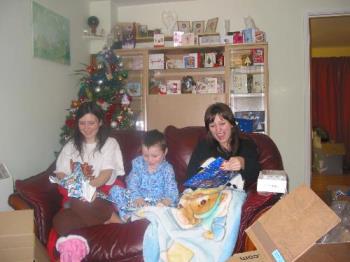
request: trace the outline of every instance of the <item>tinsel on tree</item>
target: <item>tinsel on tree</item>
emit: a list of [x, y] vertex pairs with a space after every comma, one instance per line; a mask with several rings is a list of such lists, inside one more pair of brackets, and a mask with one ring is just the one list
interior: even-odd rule
[[124, 86], [129, 73], [123, 69], [123, 64], [120, 56], [114, 54], [114, 52], [110, 49], [104, 49], [96, 55], [96, 64], [90, 64], [84, 69], [75, 71], [80, 77], [80, 86], [77, 99], [73, 100], [67, 114], [65, 124], [62, 128], [60, 138], [60, 143], [65, 144], [72, 134], [74, 129], [75, 118], [75, 114], [81, 103], [89, 101], [94, 101], [105, 111], [105, 122], [113, 129], [125, 129], [134, 128], [135, 122], [133, 118], [133, 113], [130, 107], [131, 97], [128, 95]]

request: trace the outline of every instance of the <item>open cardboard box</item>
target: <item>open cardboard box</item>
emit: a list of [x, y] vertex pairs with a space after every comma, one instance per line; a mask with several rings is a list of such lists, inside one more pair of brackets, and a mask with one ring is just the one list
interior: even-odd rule
[[262, 256], [259, 251], [255, 250], [256, 251], [250, 251], [242, 253], [239, 253], [235, 254], [226, 261], [227, 262], [243, 262], [241, 261], [248, 262], [264, 262], [264, 258]]
[[251, 226], [245, 231], [253, 242], [262, 256], [264, 257], [264, 261], [280, 262], [285, 261], [311, 262], [315, 261], [320, 262], [341, 262], [350, 261], [350, 242], [326, 244], [315, 243], [319, 239], [340, 222], [340, 218], [309, 188], [303, 185], [297, 188], [283, 198], [264, 214]]
[[45, 248], [35, 236], [34, 231], [34, 217], [33, 210], [18, 210], [16, 211], [0, 212], [0, 260], [3, 262], [20, 262], [24, 261], [37, 262], [50, 262]]

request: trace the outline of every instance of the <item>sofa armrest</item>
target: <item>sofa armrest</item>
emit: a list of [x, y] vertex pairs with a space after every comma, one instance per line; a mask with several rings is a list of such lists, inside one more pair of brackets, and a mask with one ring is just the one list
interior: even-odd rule
[[23, 180], [17, 180], [15, 183], [16, 192], [9, 197], [9, 204], [15, 209], [31, 208], [34, 209], [34, 220], [37, 231], [38, 237], [43, 244], [47, 244], [48, 235], [52, 225], [52, 221], [53, 217], [61, 207], [61, 196], [57, 189], [57, 185], [50, 183], [48, 178], [52, 173], [54, 166], [52, 166], [45, 171], [39, 174]]
[[245, 230], [255, 222], [259, 217], [276, 203], [280, 198], [282, 194], [268, 193], [259, 193], [256, 191], [256, 187], [251, 187], [247, 193], [247, 198], [242, 208], [241, 221], [238, 237], [235, 248], [234, 253], [240, 253], [248, 251], [252, 249], [252, 244], [248, 241], [248, 237]]

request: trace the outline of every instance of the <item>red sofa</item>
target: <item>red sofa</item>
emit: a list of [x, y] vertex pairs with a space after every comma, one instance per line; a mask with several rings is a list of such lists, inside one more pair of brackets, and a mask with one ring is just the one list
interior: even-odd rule
[[[144, 219], [126, 224], [114, 224], [94, 226], [77, 230], [72, 233], [81, 235], [87, 239], [90, 247], [90, 252], [84, 261], [117, 261], [121, 262], [132, 261], [142, 261], [142, 245], [143, 235], [148, 223]], [[49, 182], [48, 177], [54, 169], [54, 162], [46, 171], [23, 180], [15, 181], [16, 191], [9, 198], [9, 204], [15, 209], [23, 209], [30, 208], [34, 209], [36, 233], [42, 243], [47, 244], [49, 232], [52, 226], [52, 219], [56, 212], [60, 209], [61, 197], [57, 190], [57, 186]], [[205, 127], [187, 127], [179, 129], [169, 125], [164, 132], [168, 143], [168, 152], [167, 159], [174, 167], [180, 191], [184, 190], [182, 185], [186, 178], [186, 168], [192, 152], [199, 139], [205, 136], [206, 132]], [[247, 199], [243, 207], [239, 234], [236, 246], [233, 252], [242, 252], [246, 250], [247, 240], [244, 230], [263, 212], [274, 204], [280, 197], [275, 194], [258, 194], [254, 185], [248, 189]], [[266, 134], [241, 134], [250, 138], [258, 145], [259, 159], [262, 169], [284, 169], [281, 156], [275, 144]], [[123, 156], [126, 174], [131, 170], [131, 160], [140, 153], [140, 147], [142, 131], [113, 131], [112, 136], [118, 140]]]

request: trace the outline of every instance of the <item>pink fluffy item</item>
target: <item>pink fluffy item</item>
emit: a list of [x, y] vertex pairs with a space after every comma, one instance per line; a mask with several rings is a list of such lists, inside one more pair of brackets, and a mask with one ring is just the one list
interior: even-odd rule
[[80, 236], [76, 235], [69, 235], [66, 237], [61, 237], [57, 240], [56, 245], [56, 249], [59, 251], [60, 255], [60, 262], [78, 262], [82, 261], [89, 252], [89, 246], [86, 239]]

